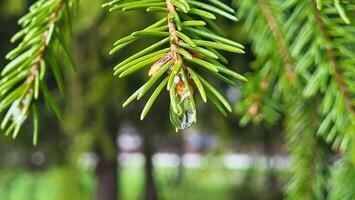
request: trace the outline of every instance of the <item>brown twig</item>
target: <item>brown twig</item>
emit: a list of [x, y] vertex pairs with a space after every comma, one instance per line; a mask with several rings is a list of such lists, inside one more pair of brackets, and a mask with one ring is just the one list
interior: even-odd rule
[[[285, 65], [286, 75], [288, 79], [288, 80], [292, 81], [294, 80], [293, 63], [291, 57], [288, 52], [286, 43], [282, 33], [269, 7], [265, 1], [263, 0], [258, 0], [259, 5], [262, 12], [265, 17], [265, 18], [275, 40], [278, 46], [281, 57]], [[255, 96], [255, 102], [249, 107], [248, 112], [253, 116], [254, 116], [259, 112], [261, 112], [260, 107], [260, 102], [269, 85], [269, 80], [267, 77], [263, 77], [263, 79], [260, 85], [260, 92], [259, 94]]]
[[179, 39], [176, 35], [176, 26], [174, 22], [174, 18], [173, 13], [176, 12], [175, 9], [174, 5], [171, 2], [171, 0], [166, 0], [167, 7], [168, 13], [168, 25], [169, 33], [172, 38], [170, 41], [170, 51], [172, 55], [172, 58], [175, 64], [176, 63], [181, 59], [181, 57], [176, 51], [179, 47]]
[[[170, 42], [170, 49], [171, 59], [173, 60], [173, 64], [170, 73], [173, 71], [174, 65], [175, 67], [179, 63], [182, 58], [181, 58], [180, 54], [177, 53], [177, 49], [179, 48], [179, 43], [180, 39], [178, 38], [176, 34], [177, 30], [176, 29], [176, 25], [174, 21], [174, 14], [172, 13], [176, 12], [175, 8], [171, 1], [172, 0], [166, 0], [167, 7], [168, 13], [168, 26], [170, 37], [171, 37]], [[178, 84], [174, 84], [176, 92], [182, 97], [183, 95], [187, 90], [186, 89], [186, 85], [182, 82], [182, 78], [179, 74], [180, 81], [179, 80]], [[189, 77], [188, 78], [188, 86], [190, 89], [191, 93], [193, 93], [194, 89], [192, 80], [189, 79]], [[188, 67], [184, 64], [182, 64], [182, 70], [188, 74], [187, 69]]]
[[[345, 99], [345, 103], [348, 110], [353, 114], [355, 114], [354, 106], [353, 106], [351, 97], [348, 89], [342, 78], [340, 67], [337, 62], [337, 58], [333, 48], [329, 45], [325, 45], [325, 48], [326, 54], [331, 65], [332, 66], [333, 74], [340, 90], [343, 94]], [[326, 27], [320, 15], [320, 13], [318, 9], [317, 10], [317, 5], [315, 0], [313, 0], [312, 3], [312, 9], [316, 19], [316, 23], [319, 27], [320, 32], [324, 40], [328, 42], [330, 41], [330, 37], [327, 31], [326, 32]]]
[[44, 58], [46, 50], [47, 50], [48, 46], [46, 43], [47, 39], [48, 41], [49, 33], [49, 29], [52, 24], [55, 23], [56, 20], [63, 6], [64, 2], [65, 1], [61, 1], [56, 7], [54, 11], [50, 16], [48, 22], [48, 30], [45, 31], [42, 35], [42, 41], [43, 43], [41, 47], [40, 46], [40, 51], [39, 55], [35, 58], [35, 61], [32, 68], [29, 76], [27, 80], [30, 84], [33, 83], [36, 77], [36, 74], [38, 74], [38, 71], [40, 67], [41, 62]]
[[294, 78], [293, 67], [293, 63], [291, 57], [288, 52], [286, 43], [281, 31], [272, 13], [272, 12], [267, 4], [264, 0], [258, 0], [259, 5], [262, 12], [266, 19], [267, 23], [270, 28], [273, 35], [279, 48], [279, 51], [285, 65], [287, 77], [291, 82]]

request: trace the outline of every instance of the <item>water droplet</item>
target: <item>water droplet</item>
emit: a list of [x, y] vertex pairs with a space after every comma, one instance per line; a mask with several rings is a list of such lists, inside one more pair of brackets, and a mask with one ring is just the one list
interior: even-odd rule
[[176, 95], [177, 102], [179, 102], [178, 106], [179, 112], [180, 113], [175, 113], [173, 110], [172, 106], [170, 106], [170, 112], [169, 110], [170, 119], [173, 125], [178, 129], [184, 129], [190, 127], [196, 120], [196, 112], [193, 105], [193, 102], [190, 100], [189, 95], [181, 97], [178, 95]]
[[30, 102], [30, 96], [28, 93], [23, 99], [21, 102], [18, 99], [14, 101], [14, 102], [10, 108], [9, 111], [15, 124], [18, 126], [19, 126], [26, 120], [28, 113], [24, 113], [23, 110], [24, 107], [27, 107]]

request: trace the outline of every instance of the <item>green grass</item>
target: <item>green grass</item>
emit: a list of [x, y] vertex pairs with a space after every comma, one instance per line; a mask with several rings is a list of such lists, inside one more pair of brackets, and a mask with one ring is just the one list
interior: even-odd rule
[[[177, 169], [163, 168], [155, 169], [156, 182], [159, 189], [159, 196], [161, 199], [176, 200], [213, 200], [217, 199], [221, 200], [226, 199], [230, 199], [231, 191], [241, 180], [242, 175], [241, 171], [233, 170], [196, 169], [184, 169], [183, 176], [180, 182], [176, 182]], [[123, 200], [133, 200], [138, 199], [143, 196], [144, 179], [141, 168], [126, 168], [121, 171], [122, 178], [121, 180], [122, 194]]]
[[[95, 195], [95, 177], [93, 171], [81, 171], [64, 168], [53, 168], [43, 172], [35, 172], [20, 170], [9, 169], [0, 171], [0, 200], [87, 200], [94, 199]], [[235, 196], [236, 189], [243, 183], [245, 171], [239, 170], [229, 170], [218, 167], [211, 167], [199, 169], [184, 169], [182, 178], [179, 183], [176, 178], [178, 170], [174, 168], [159, 168], [155, 170], [155, 175], [160, 199], [165, 200], [228, 200]], [[127, 167], [121, 169], [120, 190], [122, 200], [137, 200], [143, 198], [144, 184], [144, 178], [143, 169], [139, 167]], [[262, 189], [262, 179], [261, 172], [256, 171], [257, 183], [252, 183], [253, 191]]]

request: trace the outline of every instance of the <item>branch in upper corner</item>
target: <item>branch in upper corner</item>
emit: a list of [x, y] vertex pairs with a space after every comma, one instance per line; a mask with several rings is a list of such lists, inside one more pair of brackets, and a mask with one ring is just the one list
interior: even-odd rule
[[[334, 51], [331, 46], [327, 45], [325, 45], [326, 53], [327, 56], [329, 61], [330, 62], [333, 69], [333, 73], [336, 81], [338, 84], [340, 90], [343, 94], [345, 98], [347, 109], [354, 114], [355, 114], [355, 109], [353, 105], [352, 99], [348, 88], [344, 82], [341, 74], [341, 70], [339, 64], [338, 66], [336, 55]], [[324, 40], [328, 42], [330, 41], [330, 37], [327, 31], [326, 32], [327, 29], [324, 23], [320, 13], [318, 9], [317, 10], [317, 5], [315, 1], [313, 0], [313, 11], [316, 18], [316, 22], [319, 27], [320, 32], [323, 37]]]
[[34, 131], [34, 138], [33, 143], [36, 144], [38, 136], [38, 115], [36, 110], [30, 110], [38, 108], [35, 106], [42, 93], [48, 107], [60, 118], [60, 108], [47, 88], [45, 79], [48, 72], [48, 67], [50, 68], [60, 91], [63, 95], [64, 91], [62, 73], [56, 58], [57, 50], [53, 48], [58, 44], [63, 50], [65, 57], [73, 64], [73, 60], [65, 44], [62, 28], [63, 22], [71, 20], [69, 10], [72, 1], [62, 0], [47, 1], [39, 0], [29, 8], [29, 13], [22, 17], [18, 22], [22, 29], [12, 37], [11, 42], [16, 42], [20, 41], [18, 46], [6, 55], [6, 59], [10, 60], [9, 64], [4, 67], [1, 73], [0, 88], [1, 101], [0, 102], [0, 112], [5, 114], [1, 123], [1, 129], [5, 131], [5, 135], [10, 135], [14, 138], [17, 136], [23, 124], [31, 113], [33, 113]]

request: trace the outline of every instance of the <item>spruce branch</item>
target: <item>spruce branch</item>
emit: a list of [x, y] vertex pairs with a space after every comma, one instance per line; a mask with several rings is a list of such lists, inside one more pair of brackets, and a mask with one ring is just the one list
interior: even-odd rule
[[33, 126], [34, 130], [33, 139], [33, 144], [37, 144], [38, 132], [38, 113], [36, 105], [41, 91], [48, 107], [60, 118], [60, 110], [58, 105], [50, 93], [46, 85], [45, 78], [47, 66], [50, 66], [54, 77], [57, 83], [59, 90], [63, 95], [64, 91], [61, 70], [55, 58], [56, 50], [53, 49], [57, 46], [61, 46], [64, 51], [67, 58], [73, 63], [64, 41], [63, 31], [60, 29], [64, 20], [70, 20], [68, 10], [72, 2], [68, 0], [53, 0], [49, 1], [43, 0], [39, 0], [30, 7], [29, 12], [18, 21], [22, 28], [10, 41], [15, 42], [20, 41], [19, 45], [5, 56], [10, 60], [9, 64], [4, 67], [1, 73], [0, 88], [1, 97], [0, 106], [0, 113], [6, 113], [1, 123], [1, 129], [5, 131], [5, 135], [11, 135], [14, 139], [19, 132], [22, 126], [32, 111]]
[[[347, 17], [346, 9], [343, 8], [342, 4], [345, 3], [351, 3], [354, 1], [350, 0], [331, 0], [333, 1], [333, 5], [335, 9], [336, 9], [338, 14], [342, 20], [345, 24], [351, 24], [351, 22], [348, 16]], [[315, 0], [315, 3], [316, 9], [321, 10], [322, 10], [323, 6], [330, 3], [329, 2], [329, 1]]]
[[[346, 104], [347, 109], [354, 115], [355, 114], [355, 110], [349, 90], [346, 84], [344, 83], [341, 70], [339, 65], [337, 62], [338, 58], [337, 60], [336, 54], [334, 50], [331, 46], [332, 45], [325, 45], [324, 47], [325, 49], [327, 58], [332, 67], [332, 74], [334, 77], [338, 85], [339, 89], [343, 94], [345, 98]], [[327, 28], [324, 23], [320, 12], [317, 8], [317, 2], [314, 0], [312, 0], [312, 9], [315, 16], [316, 22], [317, 25], [323, 39], [327, 44], [331, 43], [331, 39], [327, 31], [326, 32]], [[349, 22], [346, 24], [350, 24], [350, 20]], [[339, 4], [339, 1], [336, 3]]]
[[[289, 1], [285, 2], [285, 6], [286, 12], [291, 11], [285, 26], [288, 31], [288, 39], [292, 41], [291, 50], [292, 54], [298, 61], [296, 66], [296, 70], [300, 77], [303, 77], [305, 85], [303, 92], [304, 97], [321, 96], [320, 101], [321, 101], [319, 110], [322, 121], [317, 132], [320, 136], [321, 134], [327, 142], [332, 143], [335, 149], [340, 148], [345, 150], [349, 144], [353, 133], [355, 130], [355, 124], [354, 107], [352, 97], [355, 93], [351, 84], [354, 75], [352, 61], [355, 55], [351, 50], [354, 42], [351, 38], [355, 30], [353, 26], [344, 24], [341, 18], [331, 2], [324, 2], [321, 11], [317, 7], [317, 2], [313, 0], [310, 2], [295, 2]], [[345, 10], [353, 10], [351, 3], [347, 4], [343, 4]]]
[[[249, 80], [249, 84], [241, 90], [246, 98], [241, 101], [238, 106], [238, 111], [244, 115], [241, 121], [242, 124], [246, 123], [249, 117], [253, 120], [259, 122], [261, 114], [266, 117], [260, 119], [270, 123], [273, 116], [277, 116], [273, 111], [278, 107], [272, 104], [281, 105], [285, 119], [285, 126], [284, 131], [286, 135], [287, 148], [291, 158], [291, 162], [289, 170], [290, 174], [290, 178], [286, 186], [285, 194], [287, 199], [325, 199], [324, 192], [326, 190], [327, 166], [327, 148], [321, 138], [316, 134], [320, 123], [318, 110], [320, 106], [316, 98], [304, 97], [302, 93], [305, 86], [304, 81], [304, 76], [296, 68], [299, 64], [300, 60], [292, 55], [292, 40], [288, 36], [288, 32], [292, 27], [284, 28], [287, 23], [287, 12], [281, 8], [281, 4], [278, 0], [268, 2], [260, 0], [239, 2], [237, 0], [242, 18], [246, 20], [244, 25], [252, 40], [257, 58], [253, 63], [256, 71]], [[287, 67], [292, 71], [292, 82], [289, 78]], [[300, 15], [295, 10], [295, 15]], [[257, 110], [260, 114], [254, 114]], [[294, 24], [290, 22], [290, 27]], [[253, 84], [255, 88], [250, 88]], [[279, 96], [274, 94], [279, 92]]]
[[219, 110], [224, 114], [231, 111], [231, 107], [226, 99], [206, 80], [200, 74], [201, 70], [231, 85], [235, 84], [233, 79], [246, 81], [246, 78], [224, 66], [227, 61], [217, 50], [221, 50], [236, 53], [244, 53], [244, 47], [240, 44], [221, 36], [219, 27], [211, 20], [216, 19], [216, 14], [234, 21], [237, 21], [232, 8], [216, 0], [205, 3], [193, 0], [145, 0], [141, 1], [133, 0], [114, 0], [103, 5], [103, 7], [110, 7], [109, 11], [144, 9], [149, 12], [162, 12], [166, 14], [166, 17], [140, 31], [136, 31], [131, 34], [116, 41], [113, 49], [109, 52], [112, 54], [117, 52], [138, 39], [143, 39], [148, 37], [159, 38], [163, 39], [129, 57], [117, 64], [114, 68], [114, 74], [123, 77], [130, 75], [150, 65], [148, 72], [150, 79], [127, 99], [123, 105], [125, 107], [135, 99], [141, 99], [154, 85], [159, 84], [145, 106], [141, 115], [141, 121], [145, 118], [157, 97], [162, 91], [165, 86], [169, 92], [170, 98], [170, 120], [177, 130], [186, 128], [192, 125], [197, 119], [196, 114], [195, 95], [195, 91], [199, 92], [202, 99], [205, 103], [209, 98]]
[[286, 69], [286, 75], [289, 81], [292, 82], [295, 77], [293, 70], [294, 65], [288, 51], [288, 48], [284, 37], [280, 29], [281, 29], [275, 18], [272, 13], [272, 11], [267, 3], [263, 0], [258, 0], [258, 3], [262, 12], [273, 35], [279, 49], [279, 52], [284, 63], [284, 65]]
[[352, 160], [350, 151], [350, 152], [346, 153], [341, 159], [335, 162], [331, 169], [330, 189], [329, 195], [329, 199], [332, 200], [352, 200], [355, 195], [355, 186], [354, 182], [355, 176], [355, 166], [353, 161]]
[[39, 55], [36, 57], [32, 67], [31, 68], [31, 72], [28, 78], [28, 82], [32, 85], [38, 75], [40, 66], [41, 66], [41, 62], [44, 62], [44, 59], [46, 51], [51, 40], [51, 35], [49, 34], [53, 34], [53, 30], [52, 30], [55, 25], [55, 21], [56, 21], [61, 10], [63, 6], [64, 1], [60, 1], [56, 6], [53, 13], [49, 16], [47, 28], [47, 30], [43, 32], [41, 36], [42, 40], [39, 51]]
[[279, 113], [281, 109], [279, 100], [281, 91], [287, 89], [280, 87], [285, 79], [289, 82], [294, 82], [295, 77], [293, 68], [294, 64], [289, 53], [288, 45], [281, 28], [282, 18], [281, 9], [271, 8], [268, 2], [259, 1], [235, 1], [240, 10], [240, 17], [246, 20], [244, 25], [247, 32], [253, 42], [253, 50], [257, 56], [257, 60], [253, 62], [254, 69], [257, 70], [257, 73], [250, 75], [248, 84], [243, 87], [242, 91], [244, 98], [236, 107], [238, 113], [244, 115], [240, 121], [241, 125], [246, 125], [251, 119], [254, 123], [258, 123], [265, 121], [271, 124], [275, 123], [280, 117]]
[[309, 200], [316, 199], [325, 199], [325, 192], [327, 187], [328, 167], [328, 152], [324, 143], [316, 134], [319, 124], [317, 106], [317, 101], [314, 99], [303, 99], [301, 94], [292, 96], [291, 95], [285, 96], [286, 112], [285, 130], [287, 141], [287, 148], [291, 155], [291, 162], [289, 171], [292, 175], [286, 186], [286, 199], [305, 199]]

